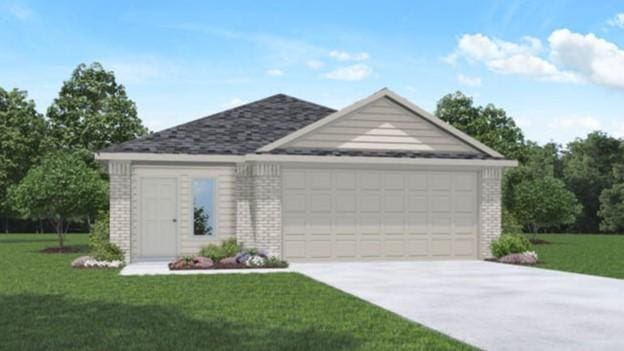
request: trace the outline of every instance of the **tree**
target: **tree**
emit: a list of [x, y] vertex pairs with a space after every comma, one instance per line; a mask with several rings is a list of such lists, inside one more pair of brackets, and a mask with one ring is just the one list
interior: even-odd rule
[[5, 219], [5, 231], [8, 231], [8, 218], [11, 214], [11, 206], [7, 199], [7, 189], [20, 181], [32, 165], [38, 161], [40, 155], [45, 148], [44, 143], [47, 128], [46, 123], [42, 115], [36, 111], [34, 102], [27, 99], [27, 92], [15, 89], [8, 91], [0, 88], [0, 213]]
[[519, 159], [521, 148], [524, 143], [524, 137], [522, 131], [515, 123], [511, 117], [507, 116], [505, 111], [490, 104], [486, 106], [475, 106], [472, 98], [465, 95], [458, 91], [454, 93], [446, 95], [438, 101], [435, 115], [439, 118], [449, 123], [455, 127], [475, 138], [486, 145], [498, 151], [508, 158]]
[[551, 176], [544, 176], [546, 177], [525, 180], [516, 185], [513, 192], [514, 202], [514, 216], [533, 233], [537, 233], [540, 229], [556, 227], [573, 223], [583, 207], [578, 202], [573, 193], [566, 189], [564, 182]]
[[87, 215], [93, 216], [97, 210], [106, 207], [107, 191], [107, 183], [102, 179], [97, 171], [89, 167], [79, 155], [67, 153], [53, 153], [45, 157], [40, 164], [31, 168], [19, 184], [11, 188], [9, 192], [14, 209], [24, 217], [31, 219], [46, 219], [51, 221], [58, 235], [60, 248], [64, 246], [64, 233], [66, 232], [68, 223], [82, 218]]
[[616, 232], [624, 230], [624, 183], [620, 183], [613, 186], [613, 187], [603, 190], [600, 196], [600, 207], [599, 214], [602, 219], [600, 223], [600, 230], [608, 232]]
[[209, 221], [210, 215], [206, 213], [204, 207], [194, 207], [194, 235], [212, 235], [212, 226], [209, 225]]
[[563, 178], [568, 189], [574, 192], [576, 196], [584, 206], [583, 211], [575, 223], [575, 230], [581, 232], [595, 232], [599, 230], [600, 219], [598, 215], [600, 208], [600, 196], [603, 190], [610, 188], [616, 183], [615, 174], [615, 168], [620, 164], [624, 164], [624, 150], [621, 141], [602, 132], [592, 132], [584, 139], [578, 139], [568, 144], [562, 158], [563, 164]]
[[81, 64], [74, 70], [70, 79], [64, 82], [58, 97], [48, 109], [47, 114], [50, 121], [52, 134], [59, 148], [72, 150], [83, 149], [93, 152], [111, 145], [133, 139], [147, 133], [147, 129], [143, 125], [137, 115], [135, 103], [127, 97], [124, 86], [117, 83], [113, 72], [107, 71], [98, 63], [94, 63], [89, 66]]

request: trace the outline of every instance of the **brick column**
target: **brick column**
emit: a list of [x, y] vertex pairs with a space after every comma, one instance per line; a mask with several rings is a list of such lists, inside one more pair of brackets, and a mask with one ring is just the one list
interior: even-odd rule
[[492, 257], [489, 246], [492, 241], [500, 236], [501, 232], [501, 184], [502, 168], [484, 168], [480, 173], [480, 191], [479, 214], [479, 222], [480, 226], [479, 231], [479, 258], [488, 258]]
[[236, 230], [237, 240], [246, 246], [266, 250], [270, 256], [276, 256], [281, 257], [282, 253], [281, 189], [281, 181], [280, 168], [279, 164], [263, 163], [249, 163], [237, 166], [237, 226]]
[[109, 161], [110, 193], [110, 241], [120, 247], [124, 253], [125, 261], [130, 263], [131, 255], [131, 165], [129, 161]]

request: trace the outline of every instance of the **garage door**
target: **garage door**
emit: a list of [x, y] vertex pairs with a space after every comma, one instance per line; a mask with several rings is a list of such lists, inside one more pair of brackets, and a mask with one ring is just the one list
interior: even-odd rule
[[477, 246], [477, 225], [476, 172], [386, 171], [355, 169], [334, 170], [311, 169], [284, 169], [283, 174], [283, 243], [284, 255], [287, 260], [298, 261], [362, 260], [387, 259], [443, 259], [476, 258]]

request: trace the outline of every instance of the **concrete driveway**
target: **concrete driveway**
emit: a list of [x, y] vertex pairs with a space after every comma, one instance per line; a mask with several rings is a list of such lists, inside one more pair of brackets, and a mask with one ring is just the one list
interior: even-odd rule
[[611, 279], [571, 273], [477, 261], [446, 261], [440, 262], [323, 263], [292, 264], [291, 269], [384, 308], [406, 318], [483, 349], [494, 350], [624, 350], [624, 280]]

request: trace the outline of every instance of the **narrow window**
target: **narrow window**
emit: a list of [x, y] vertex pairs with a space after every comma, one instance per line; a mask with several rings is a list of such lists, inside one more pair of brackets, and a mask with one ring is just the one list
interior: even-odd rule
[[193, 205], [193, 231], [194, 235], [200, 235], [213, 236], [215, 233], [214, 225], [215, 221], [215, 180], [211, 179], [197, 179], [192, 181]]

